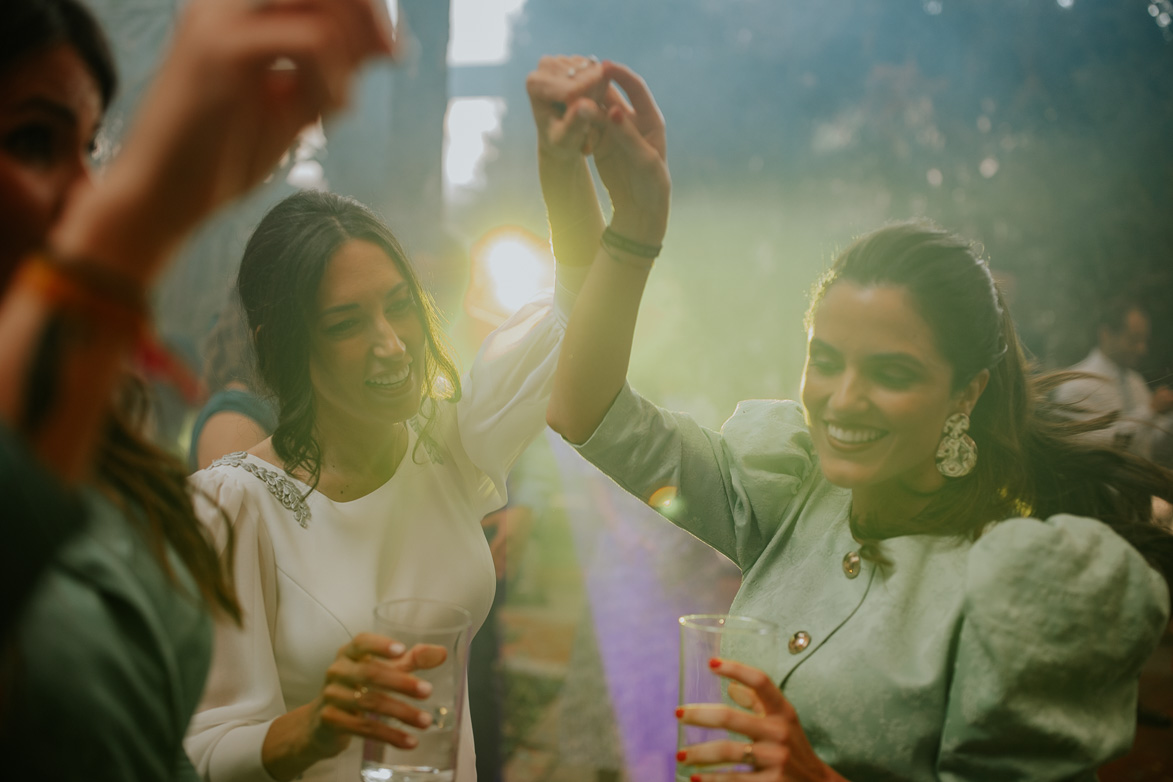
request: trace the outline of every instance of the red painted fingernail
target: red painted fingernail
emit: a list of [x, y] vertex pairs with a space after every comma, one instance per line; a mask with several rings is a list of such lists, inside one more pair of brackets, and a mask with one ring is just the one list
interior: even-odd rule
[[678, 708], [675, 710], [675, 714], [678, 719], [683, 717], [684, 715], [684, 709], [682, 708]]
[[690, 782], [701, 782], [700, 775], [693, 774], [690, 778]]
[[708, 663], [710, 668], [715, 670], [720, 667], [721, 661], [717, 658], [711, 658]]
[[681, 750], [676, 753], [676, 757], [677, 761], [682, 762], [686, 759], [687, 755], [686, 751]]

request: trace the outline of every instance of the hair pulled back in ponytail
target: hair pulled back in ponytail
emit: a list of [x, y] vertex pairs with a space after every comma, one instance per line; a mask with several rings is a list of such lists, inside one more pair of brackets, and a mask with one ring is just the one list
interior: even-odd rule
[[985, 369], [990, 371], [989, 382], [972, 412], [969, 434], [978, 445], [979, 460], [970, 475], [949, 480], [920, 514], [897, 529], [868, 529], [864, 520], [860, 531], [865, 537], [880, 538], [915, 532], [977, 537], [988, 524], [1017, 516], [1045, 518], [1062, 512], [1099, 519], [1127, 540], [1173, 585], [1173, 535], [1153, 522], [1152, 497], [1173, 501], [1173, 472], [1119, 449], [1101, 445], [1085, 435], [1112, 423], [1112, 416], [1079, 421], [1071, 410], [1050, 400], [1055, 387], [1072, 376], [1067, 373], [1035, 374], [1029, 366], [1005, 301], [987, 266], [971, 243], [928, 223], [911, 222], [888, 225], [853, 242], [815, 286], [808, 322], [831, 286], [844, 279], [863, 286], [900, 286], [909, 292], [920, 314], [932, 329], [937, 347], [953, 368], [953, 388], [959, 390]]

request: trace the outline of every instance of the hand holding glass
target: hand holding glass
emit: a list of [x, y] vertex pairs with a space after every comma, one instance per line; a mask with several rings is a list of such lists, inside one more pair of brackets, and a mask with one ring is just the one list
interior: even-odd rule
[[445, 660], [433, 668], [415, 670], [414, 675], [432, 684], [430, 696], [415, 705], [431, 715], [432, 723], [424, 730], [388, 717], [384, 720], [417, 739], [418, 745], [411, 749], [401, 749], [385, 743], [368, 739], [364, 741], [362, 775], [363, 782], [451, 782], [454, 776], [460, 729], [471, 618], [465, 609], [453, 603], [420, 599], [403, 599], [380, 604], [375, 610], [375, 632], [397, 640], [410, 648], [424, 645], [445, 650]]
[[[771, 623], [746, 616], [712, 614], [702, 615], [684, 615], [679, 620], [681, 629], [679, 702], [681, 707], [712, 704], [742, 708], [728, 693], [729, 681], [716, 675], [710, 667], [710, 659], [719, 658], [738, 661], [767, 671], [772, 668], [771, 661], [778, 652], [780, 635], [777, 627]], [[678, 751], [694, 744], [722, 740], [745, 741], [744, 737], [719, 729], [701, 727], [679, 723], [678, 728]], [[697, 767], [680, 764], [677, 768], [677, 782], [687, 782], [693, 774], [729, 770], [753, 770], [737, 765], [718, 767]]]

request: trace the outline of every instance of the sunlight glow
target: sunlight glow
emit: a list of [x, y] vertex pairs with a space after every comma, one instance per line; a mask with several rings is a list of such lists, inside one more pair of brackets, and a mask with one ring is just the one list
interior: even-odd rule
[[506, 226], [492, 231], [474, 245], [471, 252], [472, 278], [467, 306], [479, 317], [490, 319], [508, 317], [541, 292], [552, 287], [554, 283], [554, 262], [548, 244], [533, 234], [518, 227]]
[[553, 282], [547, 260], [527, 237], [505, 235], [496, 239], [486, 249], [483, 262], [492, 283], [492, 289], [495, 299], [508, 310], [515, 311], [538, 294], [541, 290], [549, 287]]

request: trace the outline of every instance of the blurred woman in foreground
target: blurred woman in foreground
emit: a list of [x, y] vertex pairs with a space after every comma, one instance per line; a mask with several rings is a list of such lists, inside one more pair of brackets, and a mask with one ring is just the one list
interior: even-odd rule
[[[747, 710], [710, 705], [687, 706], [676, 714], [686, 724], [726, 728], [745, 737], [688, 747], [677, 756], [685, 773], [704, 782], [726, 779], [1093, 780], [1099, 764], [1128, 750], [1133, 736], [1139, 670], [1168, 621], [1173, 537], [1152, 523], [1151, 497], [1173, 497], [1173, 475], [1123, 452], [1088, 446], [1047, 401], [1047, 383], [1030, 375], [1002, 293], [968, 242], [928, 224], [906, 223], [880, 228], [848, 246], [816, 287], [807, 320], [808, 348], [801, 402], [745, 401], [717, 433], [642, 399], [625, 382], [638, 304], [667, 227], [669, 188], [663, 118], [641, 78], [619, 65], [585, 71], [575, 62], [546, 60], [530, 78], [530, 97], [555, 111], [584, 112], [599, 120], [595, 162], [615, 209], [606, 230], [595, 207], [576, 216], [591, 226], [598, 253], [569, 324], [547, 419], [583, 454], [637, 497], [675, 488], [670, 519], [730, 557], [744, 573], [732, 610], [778, 623], [786, 641], [760, 670], [728, 660], [712, 660], [714, 672], [737, 682], [729, 691]], [[543, 180], [594, 195], [582, 159], [543, 160]], [[600, 105], [587, 82], [610, 78], [623, 87], [630, 105], [612, 87]], [[570, 67], [581, 81], [575, 90], [558, 89], [559, 74]], [[753, 771], [711, 772], [707, 766], [734, 763]]]
[[[366, 0], [318, 0], [264, 6], [239, 0], [197, 0], [187, 5], [174, 42], [120, 155], [100, 181], [91, 179], [89, 157], [116, 82], [108, 47], [92, 15], [75, 0], [5, 0], [0, 13], [0, 449], [0, 478], [10, 499], [4, 517], [4, 676], [0, 691], [0, 744], [6, 773], [14, 778], [144, 780], [195, 778], [180, 741], [203, 686], [211, 648], [209, 608], [236, 619], [240, 612], [224, 571], [192, 512], [182, 468], [135, 434], [133, 391], [114, 392], [122, 381], [124, 358], [148, 326], [148, 291], [172, 250], [199, 220], [264, 177], [303, 126], [343, 103], [352, 73], [369, 56], [390, 51], [389, 38]], [[283, 57], [297, 68], [276, 72], [270, 66]]]

